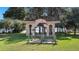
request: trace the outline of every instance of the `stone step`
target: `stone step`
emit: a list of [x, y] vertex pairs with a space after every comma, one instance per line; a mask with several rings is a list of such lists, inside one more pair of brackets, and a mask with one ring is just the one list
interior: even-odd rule
[[38, 39], [34, 39], [28, 42], [31, 43], [53, 43], [54, 42], [53, 39], [45, 39], [47, 40], [43, 39], [45, 40]]

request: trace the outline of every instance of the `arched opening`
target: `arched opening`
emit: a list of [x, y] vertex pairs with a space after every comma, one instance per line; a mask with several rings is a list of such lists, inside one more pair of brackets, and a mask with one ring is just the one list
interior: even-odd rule
[[49, 35], [52, 35], [52, 25], [49, 25]]
[[35, 28], [35, 34], [39, 36], [45, 34], [46, 34], [45, 29], [46, 28], [43, 23], [39, 23]]
[[29, 25], [29, 35], [32, 35], [32, 25]]

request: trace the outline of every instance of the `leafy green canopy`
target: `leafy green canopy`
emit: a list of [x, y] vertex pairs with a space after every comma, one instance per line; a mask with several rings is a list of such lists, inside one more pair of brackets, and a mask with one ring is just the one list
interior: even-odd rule
[[14, 29], [13, 33], [14, 32], [19, 32], [25, 29], [25, 27], [26, 23], [23, 21], [15, 19], [17, 20], [15, 20], [8, 18], [4, 19], [4, 20], [0, 22], [0, 28], [5, 28], [6, 30], [9, 29]]
[[56, 17], [54, 18], [59, 19], [59, 16], [64, 13], [65, 9], [64, 11], [64, 8], [58, 7], [25, 7], [27, 8], [23, 7], [11, 7], [3, 14], [4, 18], [18, 19], [23, 20], [26, 15], [26, 18], [30, 19], [34, 20], [32, 19], [43, 18], [49, 18]]
[[20, 20], [24, 18], [25, 16], [25, 12], [23, 7], [11, 7], [3, 14], [4, 18], [9, 18], [16, 19], [20, 19]]

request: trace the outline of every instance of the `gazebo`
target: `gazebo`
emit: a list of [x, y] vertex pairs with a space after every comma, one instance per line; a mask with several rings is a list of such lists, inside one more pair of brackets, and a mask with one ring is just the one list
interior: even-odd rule
[[[60, 23], [60, 21], [56, 21], [43, 19], [37, 19], [35, 20], [29, 20], [31, 21], [27, 20], [26, 23], [26, 34], [27, 36], [36, 37], [49, 37], [47, 40], [51, 40], [49, 39], [51, 36], [52, 38], [53, 36], [52, 41], [56, 41], [55, 30], [55, 24]], [[33, 38], [33, 40], [34, 40], [34, 39]], [[39, 38], [39, 40], [40, 40], [40, 39]], [[36, 41], [36, 43], [37, 43], [37, 42]]]

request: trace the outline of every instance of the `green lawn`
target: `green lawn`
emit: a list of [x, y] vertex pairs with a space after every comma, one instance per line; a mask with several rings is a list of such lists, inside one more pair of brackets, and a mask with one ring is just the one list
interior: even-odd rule
[[78, 52], [79, 48], [79, 36], [73, 37], [75, 36], [64, 36], [60, 34], [60, 35], [61, 36], [57, 35], [57, 45], [49, 44], [26, 44], [27, 40], [27, 36], [26, 38], [25, 34], [9, 34], [5, 35], [7, 34], [1, 35], [0, 33], [0, 50], [3, 51], [52, 51], [52, 50], [56, 51], [54, 50], [59, 51], [65, 51], [63, 50], [70, 51], [77, 50]]

